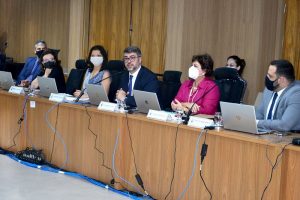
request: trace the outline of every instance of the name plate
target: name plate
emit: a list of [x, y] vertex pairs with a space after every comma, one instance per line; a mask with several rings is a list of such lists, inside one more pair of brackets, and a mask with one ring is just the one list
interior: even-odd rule
[[169, 113], [163, 111], [151, 110], [151, 109], [148, 111], [147, 118], [149, 118], [161, 121], [167, 121], [169, 118]]
[[192, 116], [191, 116], [188, 122], [188, 126], [195, 127], [195, 128], [199, 128], [203, 129], [205, 126], [209, 126], [213, 125], [214, 122], [212, 121], [214, 120], [203, 118]]
[[50, 101], [59, 102], [59, 103], [64, 102], [64, 100], [66, 96], [66, 94], [61, 94], [57, 93], [59, 94], [55, 93], [51, 93], [49, 99]]
[[22, 87], [15, 86], [11, 86], [8, 92], [10, 93], [17, 94], [24, 94], [25, 92], [24, 93], [24, 88]]
[[98, 110], [109, 111], [113, 112], [117, 109], [117, 105], [118, 104], [109, 102], [101, 101], [98, 107]]

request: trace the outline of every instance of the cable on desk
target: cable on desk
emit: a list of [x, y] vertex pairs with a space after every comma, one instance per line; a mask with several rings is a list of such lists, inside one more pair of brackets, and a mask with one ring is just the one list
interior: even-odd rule
[[134, 152], [132, 139], [130, 130], [129, 125], [128, 114], [125, 112], [127, 126], [130, 142], [131, 150], [133, 154], [133, 157], [136, 174], [135, 177], [137, 181], [140, 186], [144, 191], [145, 194], [153, 199], [155, 198], [151, 197], [145, 189], [142, 179], [139, 173], [138, 172], [135, 158], [135, 154]]
[[190, 177], [189, 178], [187, 183], [184, 189], [177, 199], [179, 200], [182, 199], [185, 194], [191, 183], [191, 181], [194, 175], [197, 161], [197, 154], [199, 147], [199, 143], [204, 131], [205, 131], [204, 129], [202, 130], [201, 131], [197, 139], [196, 145], [194, 153], [194, 159], [192, 172]]
[[[112, 186], [115, 182], [116, 183], [123, 185], [120, 182], [116, 182], [114, 177], [112, 169], [106, 165], [105, 164], [104, 162], [105, 158], [104, 160], [105, 155], [103, 151], [102, 151], [97, 147], [97, 143], [98, 135], [93, 132], [90, 127], [91, 119], [92, 118], [87, 108], [89, 106], [84, 105], [86, 113], [87, 114], [89, 119], [88, 120], [88, 130], [94, 135], [95, 139], [94, 145], [94, 149], [102, 155], [101, 157], [102, 159], [101, 167], [102, 166], [108, 170], [110, 171], [112, 177], [112, 181], [111, 179], [110, 183]], [[121, 186], [123, 187], [125, 186]]]
[[210, 200], [212, 199], [212, 194], [210, 190], [209, 190], [205, 181], [202, 175], [202, 168], [204, 159], [207, 153], [208, 145], [206, 144], [207, 128], [205, 131], [205, 136], [201, 151], [200, 169], [199, 171], [200, 177], [206, 189], [210, 196]]
[[137, 187], [128, 181], [124, 178], [119, 175], [115, 167], [115, 156], [118, 145], [118, 141], [120, 134], [120, 130], [118, 129], [117, 137], [116, 138], [113, 152], [112, 159], [112, 164], [113, 170], [116, 176], [123, 181], [133, 188], [133, 189], [143, 196], [145, 196], [141, 190]]
[[51, 124], [49, 120], [48, 116], [51, 112], [52, 110], [58, 106], [59, 106], [60, 103], [57, 103], [51, 107], [45, 114], [45, 120], [48, 126], [52, 131], [56, 136], [57, 134], [58, 139], [60, 140], [63, 145], [65, 154], [65, 160], [63, 164], [63, 165], [59, 168], [64, 169], [68, 161], [69, 157], [67, 147], [61, 135]]
[[270, 184], [273, 177], [273, 174], [279, 160], [279, 156], [280, 157], [282, 156], [284, 151], [287, 146], [292, 144], [293, 143], [289, 143], [285, 145], [284, 146], [281, 151], [276, 157], [276, 158], [275, 162], [272, 166], [271, 172], [269, 180], [264, 189], [261, 197], [261, 200], [264, 198], [264, 195], [266, 191]]
[[175, 139], [174, 151], [173, 158], [174, 156], [173, 169], [172, 176], [170, 185], [169, 190], [167, 194], [164, 199], [164, 200], [168, 199], [167, 198], [171, 192], [173, 184], [174, 177], [175, 173], [176, 159], [177, 144], [178, 132], [180, 124], [178, 124], [176, 128]]
[[48, 162], [52, 163], [52, 158], [54, 150], [54, 146], [56, 138], [56, 134], [58, 119], [59, 107], [59, 103], [57, 107], [56, 117], [54, 129], [55, 129], [53, 141], [52, 143], [52, 147], [50, 155], [50, 160], [49, 158], [50, 161]]
[[27, 115], [26, 111], [26, 107], [29, 97], [28, 95], [25, 95], [25, 97], [22, 108], [22, 113], [20, 117], [17, 122], [18, 125], [18, 129], [13, 138], [13, 145], [10, 146], [6, 149], [8, 150], [13, 147], [16, 146], [15, 138], [20, 134], [20, 130], [21, 130], [22, 123], [25, 119], [26, 122]]

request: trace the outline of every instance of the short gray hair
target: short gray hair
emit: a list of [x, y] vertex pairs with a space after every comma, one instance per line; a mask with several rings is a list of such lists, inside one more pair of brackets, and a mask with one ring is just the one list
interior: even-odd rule
[[36, 41], [34, 46], [39, 45], [37, 44], [42, 44], [46, 47], [47, 47], [47, 43], [43, 40], [38, 40]]
[[135, 46], [130, 46], [124, 49], [124, 53], [135, 53], [138, 55], [136, 56], [140, 56], [138, 57], [142, 56], [141, 50], [137, 47]]

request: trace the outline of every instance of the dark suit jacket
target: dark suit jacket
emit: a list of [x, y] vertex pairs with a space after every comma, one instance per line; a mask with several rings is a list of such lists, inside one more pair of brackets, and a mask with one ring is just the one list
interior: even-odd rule
[[29, 77], [28, 76], [32, 75], [32, 79], [31, 81], [35, 79], [39, 74], [41, 71], [41, 66], [36, 67], [32, 74], [31, 73], [33, 69], [37, 59], [39, 59], [36, 57], [31, 57], [27, 58], [27, 59], [23, 69], [22, 70], [19, 75], [16, 82], [18, 83], [16, 84], [21, 84], [19, 83], [23, 80], [27, 80], [25, 79]]
[[[146, 91], [151, 92], [158, 93], [159, 85], [156, 75], [151, 71], [148, 69], [142, 66], [137, 76], [133, 89], [138, 90]], [[128, 92], [129, 74], [130, 73], [124, 73], [121, 77], [120, 85], [119, 88], [121, 88], [126, 92]], [[127, 96], [125, 102], [127, 106], [136, 107], [136, 104], [133, 96]]]

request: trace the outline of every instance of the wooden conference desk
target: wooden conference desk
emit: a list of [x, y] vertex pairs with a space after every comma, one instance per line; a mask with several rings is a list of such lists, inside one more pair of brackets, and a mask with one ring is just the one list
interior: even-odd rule
[[[68, 104], [61, 104], [49, 113], [50, 125], [55, 126], [58, 108], [58, 115], [56, 127], [66, 145], [68, 153], [68, 158], [65, 169], [78, 172], [101, 181], [108, 183], [112, 178], [110, 170], [102, 166], [102, 154], [94, 149], [95, 137], [88, 129], [89, 120], [88, 113], [91, 117], [90, 128], [97, 136], [96, 146], [104, 153], [104, 164], [112, 168], [112, 156], [116, 137], [120, 131], [116, 155], [115, 164], [118, 174], [137, 186], [134, 176], [136, 174], [133, 159], [127, 125], [128, 120], [137, 169], [142, 178], [146, 189], [154, 198], [163, 199], [168, 193], [172, 177], [174, 158], [175, 137], [177, 124], [162, 122], [147, 119], [144, 115], [128, 115], [128, 119], [124, 114], [99, 111], [94, 107], [88, 107], [86, 112], [85, 106]], [[258, 136], [231, 131], [210, 131], [207, 136], [208, 151], [203, 166], [203, 176], [209, 189], [213, 195], [213, 199], [246, 200], [260, 199], [263, 190], [269, 179], [272, 166], [270, 164], [266, 156], [266, 148], [270, 158], [274, 164], [277, 155], [290, 138], [281, 138], [272, 135]], [[26, 107], [27, 117], [22, 126], [21, 132], [15, 139], [16, 145], [10, 149], [16, 151], [21, 150], [28, 146], [33, 146], [38, 149], [42, 149], [49, 162], [54, 135], [45, 120], [45, 114], [55, 103], [51, 102], [46, 99], [31, 96], [30, 101], [35, 101], [35, 108], [31, 108], [29, 102]], [[300, 147], [288, 146], [274, 172], [272, 181], [265, 195], [265, 199], [275, 200], [280, 199], [299, 199], [298, 193], [300, 186]], [[175, 173], [171, 192], [167, 199], [177, 199], [187, 183], [192, 171], [195, 147], [200, 130], [180, 124], [178, 131]], [[24, 96], [10, 94], [4, 91], [0, 91], [0, 144], [1, 148], [7, 148], [13, 144], [13, 138], [18, 129], [17, 122], [21, 115]], [[209, 195], [200, 179], [199, 170], [200, 150], [204, 138], [202, 136], [197, 154], [197, 162], [195, 174], [183, 199], [209, 199]], [[63, 145], [56, 134], [52, 158], [52, 163], [59, 166], [64, 164], [66, 157]], [[116, 184], [117, 188], [125, 187], [131, 190], [135, 190], [118, 178], [115, 179], [123, 185]]]

